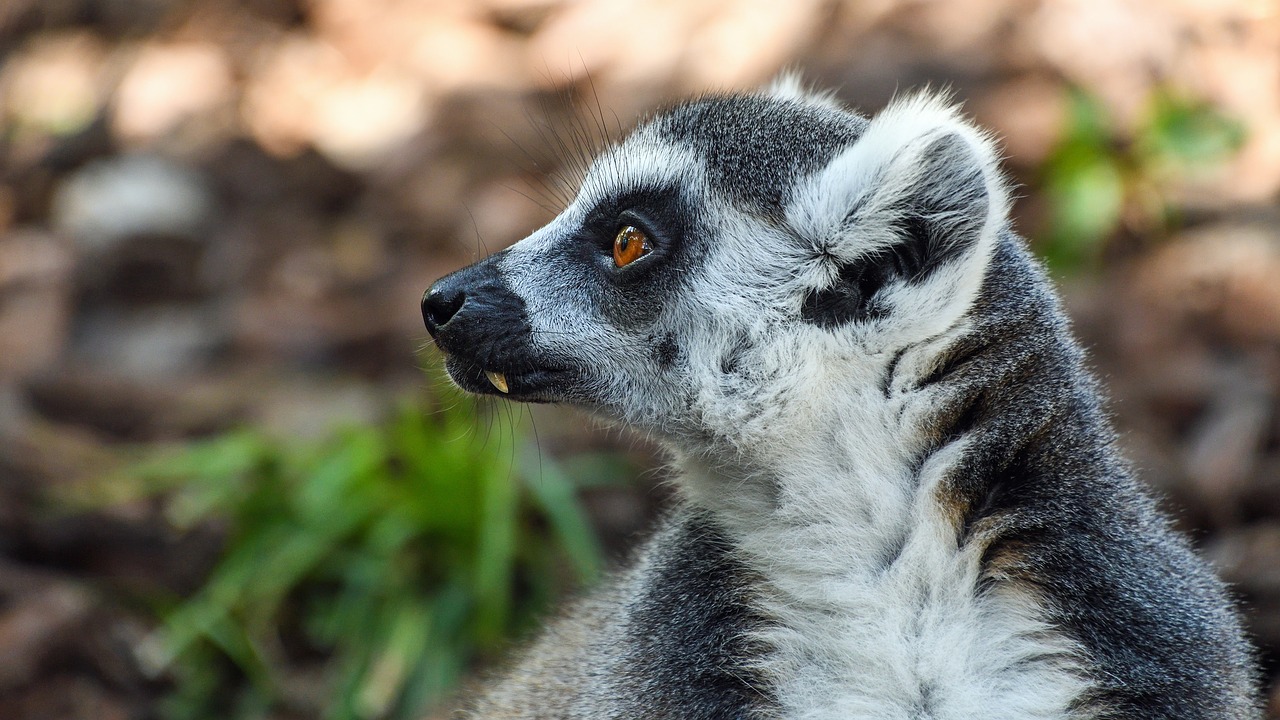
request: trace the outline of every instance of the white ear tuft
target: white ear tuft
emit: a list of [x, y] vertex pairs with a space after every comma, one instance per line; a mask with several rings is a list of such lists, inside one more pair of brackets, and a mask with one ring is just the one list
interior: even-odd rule
[[[794, 229], [816, 245], [845, 257], [883, 251], [902, 240], [902, 227], [918, 219], [939, 224], [935, 235], [947, 234], [946, 242], [959, 242], [988, 253], [1007, 217], [1010, 191], [999, 169], [999, 156], [993, 137], [964, 118], [947, 94], [925, 90], [899, 98], [872, 119], [865, 133], [795, 193], [787, 213]], [[855, 237], [857, 242], [846, 243], [841, 239]], [[920, 213], [920, 218], [905, 217], [910, 213]]]
[[780, 100], [788, 100], [808, 105], [840, 110], [843, 109], [833, 91], [818, 91], [805, 85], [801, 73], [794, 68], [782, 71], [771, 83], [762, 90], [763, 94]]

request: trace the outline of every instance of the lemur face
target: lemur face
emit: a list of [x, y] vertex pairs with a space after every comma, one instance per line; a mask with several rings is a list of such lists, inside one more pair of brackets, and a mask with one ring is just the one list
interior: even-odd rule
[[786, 83], [760, 95], [703, 98], [659, 114], [595, 160], [575, 200], [554, 221], [508, 249], [438, 281], [423, 298], [424, 318], [455, 382], [470, 392], [505, 395], [520, 401], [573, 403], [661, 436], [749, 443], [751, 434], [805, 420], [827, 394], [880, 386], [885, 369], [908, 347], [945, 332], [971, 303], [1004, 212], [1004, 195], [989, 142], [938, 100], [922, 96], [900, 102], [870, 121]]

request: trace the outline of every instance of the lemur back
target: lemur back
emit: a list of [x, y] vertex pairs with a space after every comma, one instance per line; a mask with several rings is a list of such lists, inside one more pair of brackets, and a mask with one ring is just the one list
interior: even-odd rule
[[759, 94], [704, 97], [657, 114], [595, 160], [575, 200], [556, 219], [518, 244], [437, 282], [423, 298], [424, 317], [455, 381], [464, 389], [528, 402], [566, 402], [649, 435], [669, 449], [682, 500], [628, 568], [569, 608], [516, 663], [471, 702], [465, 718], [986, 718], [1258, 718], [1252, 655], [1222, 585], [1167, 523], [1117, 452], [1098, 394], [1046, 276], [1008, 225], [1008, 192], [991, 139], [936, 96], [911, 95], [868, 120], [785, 79]]

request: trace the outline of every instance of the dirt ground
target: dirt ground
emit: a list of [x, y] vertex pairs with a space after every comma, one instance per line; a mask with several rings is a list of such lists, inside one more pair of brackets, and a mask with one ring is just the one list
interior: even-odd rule
[[[218, 554], [217, 532], [178, 532], [147, 502], [69, 514], [64, 499], [120, 462], [120, 446], [200, 437], [248, 422], [287, 436], [316, 436], [336, 422], [373, 421], [424, 383], [418, 353], [426, 341], [417, 302], [433, 278], [518, 239], [550, 217], [565, 191], [555, 179], [575, 158], [568, 136], [618, 130], [670, 99], [702, 91], [754, 87], [790, 65], [854, 106], [873, 112], [901, 89], [948, 85], [970, 113], [999, 134], [1022, 195], [1015, 210], [1019, 229], [1045, 251], [1054, 232], [1050, 169], [1072, 126], [1072, 97], [1081, 92], [1107, 113], [1106, 157], [1139, 158], [1144, 122], [1156, 93], [1192, 98], [1242, 126], [1243, 144], [1210, 168], [1175, 176], [1141, 163], [1126, 165], [1115, 222], [1074, 266], [1057, 266], [1069, 310], [1107, 388], [1124, 449], [1239, 595], [1271, 684], [1280, 672], [1280, 131], [1280, 11], [1273, 3], [1248, 1], [1086, 0], [573, 2], [560, 0], [8, 0], [0, 8], [0, 715], [7, 718], [151, 718], [170, 681], [148, 661], [151, 616], [129, 598], [193, 590]], [[619, 538], [640, 525], [653, 495], [639, 489], [598, 508]], [[558, 430], [580, 424], [547, 416], [544, 450], [618, 440]], [[1271, 717], [1280, 718], [1280, 694], [1270, 690]]]

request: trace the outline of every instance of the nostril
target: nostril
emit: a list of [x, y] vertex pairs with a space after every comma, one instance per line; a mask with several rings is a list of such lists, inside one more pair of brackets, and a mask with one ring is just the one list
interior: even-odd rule
[[465, 291], [434, 287], [423, 296], [422, 307], [423, 317], [428, 330], [434, 335], [436, 329], [448, 323], [464, 305], [466, 298]]

